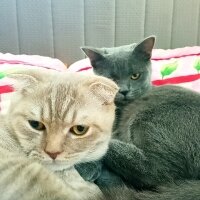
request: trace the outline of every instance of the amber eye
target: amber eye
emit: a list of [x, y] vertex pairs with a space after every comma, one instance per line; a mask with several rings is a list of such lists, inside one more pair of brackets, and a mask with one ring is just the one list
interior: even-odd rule
[[133, 74], [131, 77], [132, 80], [136, 80], [139, 79], [140, 75], [139, 73], [135, 73], [137, 74]]
[[89, 128], [88, 126], [80, 125], [75, 125], [77, 126], [73, 126], [70, 130], [74, 135], [81, 136], [87, 133], [87, 132]]
[[39, 122], [40, 121], [28, 120], [29, 123], [32, 128], [36, 130], [41, 131], [45, 130], [46, 128], [43, 123]]

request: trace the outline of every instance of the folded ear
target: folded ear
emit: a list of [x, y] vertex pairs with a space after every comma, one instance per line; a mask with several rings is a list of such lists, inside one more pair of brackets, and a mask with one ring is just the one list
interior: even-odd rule
[[154, 46], [155, 42], [155, 36], [150, 36], [146, 38], [138, 44], [136, 46], [134, 49], [134, 54], [135, 52], [137, 56], [142, 59], [149, 60], [151, 58], [152, 50]]
[[96, 62], [103, 59], [104, 58], [102, 54], [96, 49], [91, 47], [81, 47], [81, 49], [90, 60], [93, 67], [93, 64], [94, 66]]
[[12, 79], [13, 88], [17, 91], [19, 91], [24, 94], [24, 93], [29, 92], [29, 93], [33, 91], [33, 90], [38, 84], [40, 82], [44, 79], [44, 75], [47, 74], [46, 70], [30, 69], [22, 69], [13, 71], [7, 73], [6, 76], [7, 77]]
[[117, 92], [118, 92], [119, 89], [117, 85], [111, 80], [103, 77], [97, 76], [95, 76], [97, 77], [90, 80], [88, 80], [89, 88], [90, 91], [92, 95], [93, 95], [101, 101], [103, 105], [104, 104], [107, 105], [113, 103]]

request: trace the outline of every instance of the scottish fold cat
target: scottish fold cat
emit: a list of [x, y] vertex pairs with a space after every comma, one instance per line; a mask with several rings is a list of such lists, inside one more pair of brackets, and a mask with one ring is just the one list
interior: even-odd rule
[[[114, 98], [118, 88], [114, 82], [106, 78], [93, 75], [87, 76], [79, 74], [63, 73], [47, 70], [20, 70], [9, 75], [15, 82], [14, 86], [16, 90], [12, 98], [11, 105], [7, 115], [0, 116], [0, 200], [72, 200], [95, 199], [100, 198], [102, 194], [98, 187], [91, 183], [84, 181], [73, 166], [78, 163], [93, 161], [102, 157], [107, 150], [113, 124], [115, 111]], [[98, 112], [97, 116], [94, 111]]]
[[[112, 49], [106, 49], [82, 48], [83, 50], [90, 59], [96, 73], [112, 79], [117, 83], [120, 88], [119, 92], [116, 97], [116, 104], [119, 110], [116, 120], [117, 122], [113, 129], [113, 139], [111, 140], [108, 152], [104, 158], [104, 164], [107, 168], [121, 177], [123, 181], [137, 189], [157, 189], [160, 185], [164, 185], [168, 184], [169, 189], [172, 193], [170, 197], [166, 195], [164, 199], [200, 199], [200, 133], [200, 94], [188, 90], [177, 86], [170, 86], [152, 87], [150, 82], [151, 72], [150, 58], [155, 39], [154, 37], [150, 37], [137, 44]], [[190, 181], [185, 184], [175, 187], [174, 183], [178, 184], [186, 181]], [[186, 195], [186, 190], [190, 187], [190, 194]]]

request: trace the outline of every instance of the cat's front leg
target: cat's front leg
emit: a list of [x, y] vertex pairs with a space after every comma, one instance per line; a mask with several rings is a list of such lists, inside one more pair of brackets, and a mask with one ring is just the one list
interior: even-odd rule
[[75, 167], [79, 173], [86, 181], [93, 182], [98, 185], [101, 189], [114, 187], [118, 187], [122, 185], [124, 185], [124, 183], [120, 177], [116, 174], [111, 171], [104, 165], [103, 164], [101, 159], [100, 161], [98, 161], [87, 163], [83, 163], [75, 166]]
[[139, 189], [144, 188], [154, 188], [157, 183], [157, 178], [151, 176], [154, 176], [153, 168], [151, 166], [148, 160], [141, 149], [137, 148], [135, 145], [119, 141], [120, 140], [112, 139], [109, 146], [109, 149], [105, 157], [104, 156], [104, 161], [105, 165], [117, 174], [118, 174], [126, 181], [130, 184]]
[[89, 199], [84, 197], [86, 196], [82, 196], [76, 188], [72, 187], [70, 183], [64, 185], [63, 181], [54, 174], [38, 163], [27, 159], [18, 155], [16, 157], [11, 155], [7, 152], [7, 157], [2, 154], [0, 156], [0, 199], [3, 200], [63, 200], [87, 200]]
[[100, 175], [96, 181], [94, 182], [101, 188], [99, 189], [103, 190], [107, 188], [116, 188], [116, 187], [118, 188], [124, 186], [124, 182], [120, 176], [113, 172], [114, 171], [109, 170], [107, 166], [103, 165], [101, 174]]
[[90, 182], [94, 182], [95, 181], [100, 177], [102, 170], [102, 161], [100, 160], [98, 161], [97, 161], [86, 163], [82, 163], [75, 166], [75, 168], [84, 179], [85, 180]]

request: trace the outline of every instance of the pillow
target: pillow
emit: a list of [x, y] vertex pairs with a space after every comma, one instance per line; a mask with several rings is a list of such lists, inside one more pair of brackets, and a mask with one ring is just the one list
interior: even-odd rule
[[[152, 84], [157, 86], [161, 85], [170, 84], [179, 85], [191, 89], [195, 91], [200, 92], [200, 73], [199, 75], [200, 69], [200, 46], [195, 46], [193, 47], [188, 47], [173, 49], [164, 50], [162, 49], [154, 49], [152, 53]], [[68, 70], [71, 71], [88, 73], [92, 73], [92, 67], [90, 62], [88, 58], [76, 62], [69, 66]]]
[[66, 70], [66, 66], [60, 60], [48, 57], [41, 56], [35, 55], [15, 55], [7, 53], [7, 54], [0, 53], [0, 112], [1, 114], [5, 114], [9, 106], [10, 100], [13, 90], [11, 81], [7, 78], [6, 77], [6, 72], [10, 70], [27, 67], [28, 68], [45, 68], [51, 70], [64, 71]]

